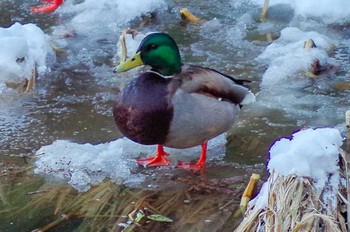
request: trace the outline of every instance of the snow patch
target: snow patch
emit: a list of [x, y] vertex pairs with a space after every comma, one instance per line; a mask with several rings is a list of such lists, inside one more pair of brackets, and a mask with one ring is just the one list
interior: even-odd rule
[[117, 0], [113, 1], [107, 0], [102, 0], [98, 1], [92, 0], [86, 0], [81, 3], [75, 5], [73, 1], [66, 1], [58, 10], [59, 13], [75, 14], [70, 23], [77, 33], [89, 35], [92, 31], [97, 30], [103, 37], [103, 32], [102, 28], [106, 31], [114, 31], [122, 25], [142, 15], [156, 10], [165, 9], [167, 5], [164, 0], [151, 0], [145, 1], [139, 0], [129, 1]]
[[[289, 5], [293, 9], [295, 15], [300, 16], [307, 18], [316, 18], [328, 24], [337, 23], [342, 23], [349, 22], [350, 18], [350, 1], [344, 0], [307, 0], [309, 1], [301, 0], [275, 0], [269, 2], [269, 6], [281, 4]], [[251, 0], [252, 3], [262, 7], [265, 0]]]
[[[339, 150], [343, 142], [339, 129], [325, 128], [312, 129], [310, 128], [293, 133], [291, 138], [282, 138], [276, 141], [269, 150], [270, 158], [268, 168], [270, 174], [273, 173], [277, 176], [286, 176], [295, 175], [301, 177], [307, 177], [311, 178], [315, 181], [316, 193], [319, 194], [323, 191], [323, 198], [324, 202], [330, 202], [332, 208], [337, 207], [337, 196], [340, 183], [339, 164], [338, 166]], [[267, 206], [268, 192], [268, 185], [267, 181], [254, 201], [256, 207], [262, 208]]]
[[[35, 173], [52, 177], [66, 181], [75, 188], [80, 191], [87, 191], [93, 185], [97, 185], [107, 178], [111, 179], [116, 183], [121, 183], [134, 185], [142, 182], [146, 176], [138, 173], [136, 169], [137, 165], [134, 159], [141, 156], [145, 157], [153, 154], [156, 150], [156, 146], [146, 146], [135, 143], [126, 138], [122, 138], [111, 142], [94, 145], [88, 143], [84, 144], [79, 144], [63, 140], [56, 140], [53, 144], [41, 147], [36, 153], [38, 159], [36, 163]], [[220, 158], [225, 154], [226, 134], [223, 134], [209, 141], [208, 146], [208, 150], [209, 158]], [[199, 157], [200, 151], [200, 146], [187, 149], [177, 149], [165, 148], [166, 151], [172, 155], [168, 159], [195, 159]]]
[[[296, 79], [300, 73], [307, 73], [310, 69], [315, 59], [319, 60], [321, 66], [332, 65], [336, 64], [330, 60], [327, 52], [333, 44], [331, 40], [325, 36], [313, 31], [307, 32], [301, 31], [300, 29], [293, 27], [287, 27], [281, 31], [281, 37], [267, 47], [263, 53], [255, 59], [259, 62], [269, 64], [269, 68], [265, 71], [261, 85], [266, 88], [273, 87], [277, 84], [283, 83], [283, 82], [289, 85], [289, 81], [292, 81]], [[315, 43], [317, 47], [309, 49], [304, 49], [304, 43], [311, 38]]]
[[[1, 72], [0, 77], [0, 82], [5, 82], [18, 83], [30, 77], [35, 66], [39, 75], [39, 76], [50, 70], [49, 65], [55, 61], [55, 56], [50, 43], [48, 37], [40, 28], [33, 24], [27, 24], [23, 25], [19, 23], [16, 23], [8, 28], [0, 28], [0, 68]], [[4, 85], [0, 84], [0, 93]]]

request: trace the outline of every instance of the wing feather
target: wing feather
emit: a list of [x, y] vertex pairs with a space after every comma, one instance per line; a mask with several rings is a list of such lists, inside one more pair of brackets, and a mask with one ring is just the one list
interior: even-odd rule
[[255, 98], [251, 91], [244, 85], [250, 81], [242, 80], [237, 80], [232, 77], [219, 72], [213, 69], [192, 65], [184, 65], [181, 73], [174, 76], [174, 80], [181, 84], [180, 88], [190, 93], [198, 93], [208, 95], [213, 97], [218, 98], [238, 104], [242, 105], [254, 101]]

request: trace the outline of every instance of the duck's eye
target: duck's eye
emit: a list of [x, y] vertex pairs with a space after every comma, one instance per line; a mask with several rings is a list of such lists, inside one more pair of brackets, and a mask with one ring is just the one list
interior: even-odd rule
[[149, 46], [149, 50], [153, 50], [157, 48], [158, 46], [154, 44], [152, 44]]

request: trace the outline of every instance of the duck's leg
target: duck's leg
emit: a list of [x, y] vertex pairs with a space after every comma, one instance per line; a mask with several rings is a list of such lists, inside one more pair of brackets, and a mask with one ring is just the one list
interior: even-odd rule
[[137, 163], [142, 165], [145, 166], [164, 166], [169, 165], [169, 161], [165, 157], [170, 155], [169, 154], [165, 152], [163, 147], [162, 145], [158, 145], [157, 147], [157, 151], [155, 155], [151, 157], [145, 158], [136, 159]]
[[204, 166], [206, 162], [207, 144], [207, 142], [205, 142], [201, 144], [202, 149], [200, 157], [197, 163], [191, 162], [178, 161], [178, 166], [176, 167], [180, 168], [196, 172], [197, 171], [201, 170]]
[[49, 13], [55, 11], [63, 2], [63, 0], [41, 0], [44, 2], [48, 2], [48, 4], [40, 5], [33, 7], [29, 10], [34, 13]]

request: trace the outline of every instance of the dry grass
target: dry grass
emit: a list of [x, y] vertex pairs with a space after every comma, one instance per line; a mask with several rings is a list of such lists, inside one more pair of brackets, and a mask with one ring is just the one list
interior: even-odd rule
[[[343, 232], [347, 231], [344, 206], [348, 201], [342, 194], [346, 193], [346, 187], [341, 187], [343, 188], [337, 200], [338, 207], [334, 210], [322, 200], [322, 194], [316, 194], [314, 183], [313, 179], [294, 176], [278, 176], [272, 172], [268, 180], [268, 203], [266, 208], [259, 208], [252, 204], [248, 210], [244, 219], [235, 231], [239, 232], [264, 231], [272, 231], [277, 232], [290, 231], [294, 232], [301, 231], [306, 231], [315, 232], [322, 231]], [[349, 178], [347, 158], [343, 152], [340, 162], [343, 176]]]

